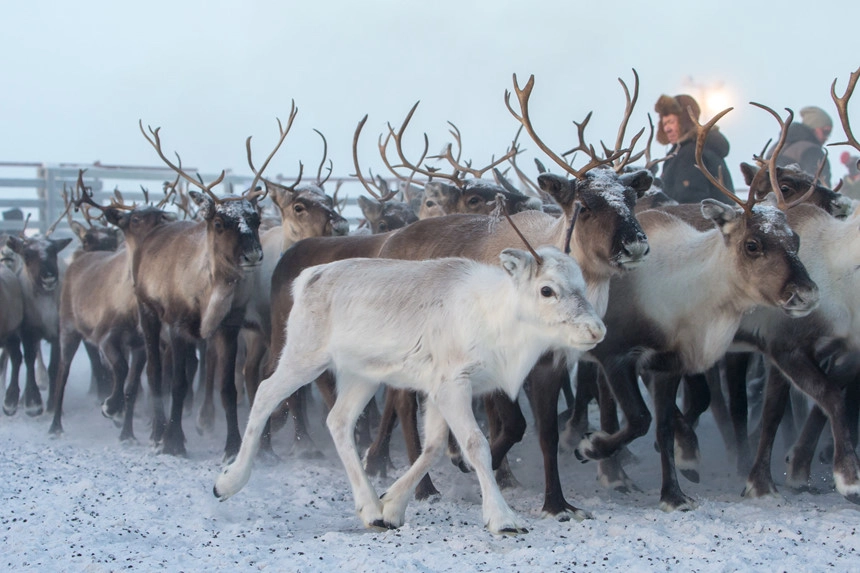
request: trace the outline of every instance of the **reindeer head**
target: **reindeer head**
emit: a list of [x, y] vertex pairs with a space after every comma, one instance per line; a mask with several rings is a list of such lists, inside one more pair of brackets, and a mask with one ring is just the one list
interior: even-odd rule
[[55, 239], [43, 236], [30, 237], [18, 236], [9, 236], [6, 245], [23, 259], [23, 272], [27, 275], [37, 291], [48, 293], [52, 292], [57, 288], [59, 281], [58, 253], [68, 245], [72, 240], [71, 238]]
[[259, 229], [261, 221], [260, 213], [255, 198], [233, 197], [217, 202], [208, 194], [189, 190], [189, 195], [198, 206], [202, 217], [206, 224], [210, 252], [219, 259], [246, 269], [259, 265], [262, 261], [263, 251], [259, 236]]
[[560, 348], [571, 348], [584, 351], [592, 348], [604, 338], [606, 331], [604, 324], [586, 297], [586, 284], [580, 268], [574, 260], [554, 247], [545, 246], [537, 249], [538, 260], [528, 251], [510, 248], [504, 250], [500, 255], [501, 264], [517, 286], [522, 306], [522, 319], [533, 323]]
[[611, 274], [633, 269], [644, 261], [650, 251], [646, 236], [634, 214], [635, 203], [652, 186], [652, 175], [646, 170], [618, 175], [611, 169], [594, 168], [582, 175], [580, 179], [570, 179], [549, 173], [540, 174], [538, 180], [541, 190], [549, 194], [561, 206], [574, 228], [574, 239], [578, 248], [591, 255], [587, 258], [595, 263], [602, 261], [608, 266]]
[[403, 202], [389, 201], [381, 201], [360, 195], [357, 199], [358, 204], [373, 234], [383, 233], [403, 227], [418, 220], [417, 216], [411, 206]]
[[[837, 218], [846, 218], [852, 210], [851, 200], [847, 197], [822, 185], [811, 175], [802, 170], [798, 165], [794, 164], [783, 167], [776, 166], [776, 179], [779, 184], [781, 193], [787, 202], [791, 203], [805, 195], [812, 187], [812, 192], [805, 200], [823, 209]], [[746, 184], [750, 186], [750, 193], [754, 194], [757, 201], [763, 201], [771, 191], [771, 184], [767, 170], [769, 166], [762, 168], [766, 171], [760, 175], [760, 168], [746, 163], [741, 163], [741, 170], [744, 176]]]
[[118, 247], [120, 243], [120, 234], [118, 229], [104, 226], [100, 226], [86, 227], [79, 222], [72, 220], [69, 224], [72, 231], [79, 239], [81, 243], [81, 250], [85, 252], [102, 251], [115, 251]]
[[334, 207], [333, 199], [326, 194], [320, 185], [312, 184], [305, 184], [294, 188], [278, 185], [270, 186], [270, 194], [281, 214], [282, 224], [292, 241], [297, 241], [308, 237], [338, 235], [346, 235], [349, 231], [349, 223]]
[[[635, 81], [632, 97], [625, 82], [619, 78], [626, 97], [626, 107], [613, 150], [604, 145], [602, 157], [585, 139], [585, 129], [591, 117], [590, 112], [582, 122], [574, 122], [577, 128], [579, 144], [560, 156], [544, 143], [533, 127], [529, 111], [529, 102], [534, 86], [533, 75], [521, 89], [514, 74], [514, 90], [519, 106], [519, 113], [511, 106], [511, 92], [505, 91], [505, 102], [509, 111], [519, 122], [539, 148], [575, 179], [570, 180], [547, 173], [542, 174], [538, 180], [541, 190], [549, 194], [562, 208], [566, 217], [570, 222], [570, 232], [574, 238], [568, 245], [581, 251], [576, 258], [593, 266], [596, 272], [614, 274], [637, 267], [649, 253], [647, 238], [633, 213], [636, 199], [642, 197], [652, 184], [653, 178], [649, 171], [643, 170], [619, 175], [627, 165], [639, 159], [646, 151], [634, 154], [633, 150], [644, 132], [644, 128], [634, 135], [625, 148], [624, 141], [628, 122], [638, 98], [638, 74], [633, 69]], [[576, 169], [563, 158], [577, 152], [584, 152], [589, 160], [583, 167]]]

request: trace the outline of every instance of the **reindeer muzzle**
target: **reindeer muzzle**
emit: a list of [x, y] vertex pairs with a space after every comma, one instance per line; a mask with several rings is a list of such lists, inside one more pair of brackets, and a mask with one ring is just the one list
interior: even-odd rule
[[644, 262], [650, 252], [650, 246], [644, 234], [640, 232], [635, 240], [623, 242], [619, 253], [614, 257], [614, 261], [617, 266], [624, 270], [631, 270], [637, 267]]
[[780, 303], [781, 310], [787, 315], [792, 318], [800, 318], [806, 316], [815, 310], [819, 303], [820, 297], [819, 290], [816, 286], [812, 288], [795, 288], [789, 291], [789, 297]]
[[240, 266], [244, 268], [252, 268], [261, 265], [263, 258], [263, 249], [255, 249], [243, 253], [241, 259]]

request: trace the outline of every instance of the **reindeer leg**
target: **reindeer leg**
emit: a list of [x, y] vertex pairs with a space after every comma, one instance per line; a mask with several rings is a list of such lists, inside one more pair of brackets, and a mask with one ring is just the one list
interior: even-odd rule
[[[734, 448], [737, 454], [737, 471], [739, 475], [744, 476], [749, 475], [753, 466], [753, 459], [750, 444], [748, 422], [747, 374], [753, 354], [745, 352], [739, 353], [729, 353], [726, 357], [726, 378], [729, 401], [729, 408], [734, 438]], [[771, 453], [767, 452], [769, 464]]]
[[[223, 501], [242, 489], [250, 477], [253, 461], [259, 449], [261, 437], [271, 415], [280, 404], [300, 387], [322, 374], [326, 366], [324, 358], [317, 353], [312, 355], [306, 355], [299, 350], [286, 347], [283, 353], [288, 359], [281, 360], [272, 375], [261, 382], [251, 409], [238, 453], [233, 461], [223, 469], [216, 481], [213, 491], [214, 495]], [[296, 356], [290, 360], [291, 353]]]
[[56, 386], [55, 395], [56, 404], [53, 413], [54, 414], [49, 433], [53, 435], [57, 435], [62, 434], [63, 430], [62, 425], [62, 410], [64, 395], [69, 373], [71, 362], [82, 338], [80, 334], [74, 330], [61, 332], [61, 360], [58, 375], [54, 384]]
[[777, 490], [771, 474], [771, 463], [773, 446], [777, 432], [789, 395], [789, 388], [787, 379], [775, 368], [771, 368], [768, 373], [765, 389], [764, 402], [762, 408], [761, 429], [757, 451], [742, 496], [754, 498], [777, 494]]
[[241, 436], [238, 425], [237, 400], [237, 392], [235, 380], [239, 327], [223, 323], [216, 331], [213, 337], [217, 359], [216, 373], [219, 377], [217, 383], [220, 388], [222, 403], [226, 418], [227, 432], [224, 454], [225, 462], [233, 459], [237, 453], [241, 444]]
[[[38, 349], [41, 340], [39, 336], [32, 333], [25, 333], [23, 337], [24, 359], [27, 365], [26, 378], [24, 392], [24, 401], [26, 413], [31, 416], [39, 416], [44, 410], [41, 396], [36, 382], [35, 373], [35, 362]], [[12, 414], [17, 407], [17, 397], [16, 395], [15, 403]]]
[[[554, 370], [539, 380], [532, 377], [530, 387], [530, 396], [544, 461], [545, 491], [542, 515], [554, 517], [560, 521], [567, 521], [572, 518], [581, 521], [591, 517], [589, 513], [568, 503], [564, 497], [560, 480], [558, 464], [558, 447], [559, 437], [557, 409], [561, 390], [566, 378], [569, 382], [568, 368]], [[535, 368], [530, 375], [530, 378], [536, 374]]]
[[390, 452], [390, 441], [397, 419], [395, 393], [402, 391], [390, 387], [385, 389], [385, 401], [376, 437], [364, 454], [364, 466], [369, 475], [377, 475], [381, 477], [387, 477], [387, 469], [391, 467]]
[[394, 482], [381, 497], [383, 508], [383, 518], [385, 523], [398, 527], [404, 523], [407, 504], [420, 481], [426, 476], [429, 469], [442, 455], [449, 434], [447, 423], [436, 405], [428, 401], [425, 408], [424, 419], [425, 440], [423, 449], [421, 453], [404, 474]]
[[801, 431], [797, 439], [790, 449], [786, 457], [787, 470], [786, 475], [786, 484], [796, 491], [805, 492], [803, 491], [815, 492], [819, 490], [811, 483], [811, 468], [815, 450], [822, 432], [827, 422], [827, 417], [818, 405], [813, 405], [808, 414]]
[[164, 411], [160, 338], [161, 323], [156, 313], [144, 304], [139, 304], [139, 319], [144, 338], [146, 351], [146, 372], [151, 395], [152, 409], [152, 425], [151, 440], [155, 445], [161, 441], [166, 425], [166, 419]]
[[184, 433], [182, 429], [182, 417], [185, 397], [187, 392], [188, 381], [186, 377], [186, 362], [188, 350], [191, 345], [177, 332], [173, 332], [171, 338], [172, 372], [173, 378], [172, 382], [170, 416], [163, 436], [161, 452], [167, 454], [178, 456], [186, 456]]
[[[610, 360], [605, 379], [608, 386], [601, 387], [601, 421], [602, 431], [593, 433], [585, 437], [574, 452], [577, 458], [584, 463], [589, 460], [601, 460], [598, 470], [601, 484], [624, 492], [635, 487], [626, 475], [620, 465], [617, 454], [634, 439], [647, 433], [652, 417], [639, 389], [634, 361], [625, 359]], [[626, 426], [618, 430], [617, 414], [613, 408], [610, 412], [604, 397], [605, 389], [609, 389], [623, 412], [626, 420]]]
[[[837, 491], [852, 503], [860, 503], [860, 462], [852, 445], [849, 428], [846, 419], [844, 395], [838, 384], [823, 374], [814, 362], [794, 351], [789, 350], [779, 364], [795, 385], [811, 398], [829, 419], [834, 442], [833, 475]], [[789, 479], [791, 479], [796, 463], [789, 462]], [[813, 418], [808, 424], [816, 423], [817, 418]], [[793, 450], [790, 456], [801, 453]], [[807, 430], [813, 432], [814, 426]]]
[[126, 356], [126, 352], [121, 333], [112, 332], [101, 344], [105, 358], [109, 365], [113, 378], [113, 388], [111, 394], [104, 400], [101, 410], [104, 416], [111, 419], [116, 423], [121, 424], [124, 417], [123, 412], [125, 405], [124, 387], [129, 368]]
[[[497, 482], [502, 489], [516, 488], [519, 484], [511, 469], [507, 457], [507, 453], [514, 444], [522, 440], [526, 427], [525, 418], [517, 400], [512, 400], [500, 392], [497, 392], [486, 396], [484, 400], [485, 408], [488, 417], [491, 440], [492, 440], [491, 453], [493, 460], [493, 467]], [[461, 470], [468, 467], [462, 459], [462, 452], [460, 452], [460, 460]]]
[[471, 384], [464, 369], [453, 378], [444, 380], [437, 391], [427, 398], [435, 403], [442, 413], [468, 461], [475, 471], [481, 487], [484, 524], [492, 532], [498, 534], [515, 534], [528, 532], [517, 516], [504, 500], [491, 468], [492, 459], [488, 442], [475, 420], [471, 404]]
[[124, 397], [125, 405], [122, 429], [120, 435], [120, 441], [136, 441], [133, 430], [134, 408], [140, 385], [141, 374], [145, 366], [146, 357], [144, 349], [138, 345], [133, 343], [131, 351], [131, 365], [130, 370], [124, 385]]
[[355, 423], [366, 405], [378, 388], [378, 383], [351, 376], [343, 372], [340, 387], [341, 391], [326, 420], [327, 425], [331, 434], [338, 453], [345, 468], [352, 488], [357, 513], [366, 527], [372, 528], [389, 529], [399, 527], [403, 522], [387, 521], [383, 513], [383, 506], [369, 479], [361, 463], [354, 438]]
[[209, 350], [213, 347], [206, 341], [203, 341], [198, 344], [198, 349], [200, 353], [199, 371], [198, 378], [200, 382], [198, 389], [202, 387], [203, 395], [196, 419], [196, 429], [199, 435], [203, 435], [211, 431], [214, 425], [215, 409], [214, 404], [215, 370], [214, 357]]
[[216, 365], [216, 357], [214, 351], [214, 344], [204, 340], [200, 345], [201, 365], [199, 378], [203, 387], [203, 397], [196, 420], [196, 427], [198, 434], [203, 435], [210, 432], [214, 426], [215, 413], [214, 400]]
[[[6, 342], [5, 349], [12, 367], [10, 373], [9, 385], [6, 394], [7, 401], [10, 391], [16, 398], [15, 403], [17, 406], [17, 397], [19, 393], [19, 382], [20, 368], [22, 361], [21, 342], [17, 335], [11, 335]], [[6, 410], [6, 403], [4, 400], [4, 412], [8, 415], [14, 414], [14, 409], [11, 413]]]
[[[560, 446], [564, 449], [573, 450], [589, 429], [588, 411], [590, 400], [597, 400], [599, 393], [598, 385], [599, 369], [596, 363], [582, 360], [578, 363], [577, 368], [576, 394], [574, 399], [572, 413], [560, 435]], [[615, 407], [614, 400], [611, 407]]]
[[90, 394], [95, 394], [102, 402], [110, 396], [115, 386], [112, 386], [112, 373], [108, 371], [102, 361], [98, 346], [84, 340], [84, 346], [88, 356], [92, 372], [89, 391]]
[[675, 401], [680, 380], [680, 376], [673, 373], [652, 372], [652, 377], [650, 387], [654, 404], [655, 413], [657, 441], [659, 445], [663, 478], [661, 490], [660, 508], [666, 512], [678, 510], [685, 511], [695, 508], [695, 501], [683, 493], [678, 482], [675, 463], [673, 419], [676, 411]]

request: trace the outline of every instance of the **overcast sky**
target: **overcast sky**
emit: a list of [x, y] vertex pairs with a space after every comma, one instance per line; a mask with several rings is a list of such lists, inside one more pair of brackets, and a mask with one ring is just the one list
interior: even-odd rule
[[[209, 171], [248, 173], [243, 140], [253, 134], [255, 155], [261, 162], [277, 138], [276, 117], [287, 119], [293, 98], [300, 109], [292, 132], [268, 173], [293, 173], [300, 159], [315, 173], [323, 149], [314, 128], [326, 134], [336, 176], [352, 173], [351, 144], [356, 122], [369, 113], [359, 149], [363, 167], [383, 172], [375, 144], [387, 121], [398, 125], [415, 101], [420, 101], [406, 144], [416, 150], [423, 132], [428, 132], [433, 152], [449, 141], [447, 120], [457, 124], [463, 135], [463, 155], [478, 166], [503, 153], [519, 125], [503, 104], [515, 72], [522, 83], [536, 75], [531, 107], [535, 127], [551, 147], [562, 152], [575, 142], [573, 122], [595, 111], [586, 136], [593, 142], [614, 142], [624, 103], [619, 77], [632, 86], [632, 67], [641, 75], [640, 100], [632, 118], [630, 134], [644, 126], [658, 96], [723, 86], [736, 109], [719, 123], [733, 146], [728, 162], [739, 185], [738, 163], [749, 160], [777, 130], [774, 119], [746, 103], [754, 99], [778, 109], [816, 104], [836, 115], [828, 92], [835, 77], [843, 91], [849, 74], [860, 66], [860, 1], [822, 3], [723, 0], [707, 2], [448, 0], [414, 2], [405, 0], [307, 1], [244, 0], [48, 1], [5, 1], [0, 39], [0, 161], [59, 162], [160, 165], [158, 158], [140, 134], [137, 122], [161, 127], [166, 152], [179, 151], [185, 164]], [[842, 175], [838, 148], [830, 150], [835, 174]], [[860, 103], [852, 102], [852, 114], [860, 125]], [[653, 155], [663, 156], [665, 149], [655, 143]], [[525, 138], [530, 157], [537, 147]], [[843, 137], [838, 125], [833, 139]]]

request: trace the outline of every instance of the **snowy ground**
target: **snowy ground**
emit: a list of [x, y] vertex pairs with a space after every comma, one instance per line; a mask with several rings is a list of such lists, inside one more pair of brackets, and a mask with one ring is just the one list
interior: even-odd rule
[[[594, 464], [580, 465], [570, 453], [561, 455], [562, 478], [568, 500], [593, 513], [593, 520], [561, 523], [539, 517], [543, 487], [541, 459], [533, 429], [513, 451], [512, 466], [522, 486], [504, 492], [512, 507], [527, 517], [530, 533], [517, 537], [493, 537], [481, 525], [480, 496], [477, 480], [443, 460], [431, 472], [442, 498], [409, 504], [405, 527], [384, 533], [364, 529], [355, 515], [346, 477], [316, 410], [315, 439], [325, 452], [324, 459], [304, 459], [290, 455], [288, 433], [277, 434], [275, 446], [283, 461], [274, 465], [258, 464], [245, 490], [221, 504], [212, 495], [212, 485], [219, 470], [225, 430], [222, 415], [213, 435], [198, 436], [189, 420], [185, 424], [189, 457], [181, 459], [156, 454], [147, 443], [147, 416], [139, 415], [135, 423], [140, 444], [120, 445], [116, 428], [99, 413], [95, 398], [87, 394], [88, 382], [81, 369], [67, 390], [64, 423], [66, 433], [58, 440], [48, 436], [49, 417], [29, 418], [21, 411], [13, 417], [0, 416], [0, 571], [329, 571], [551, 571], [622, 570], [645, 571], [764, 571], [857, 570], [860, 544], [858, 509], [832, 491], [827, 467], [814, 467], [826, 493], [817, 495], [782, 492], [784, 497], [759, 500], [741, 499], [743, 480], [736, 476], [708, 413], [698, 431], [704, 448], [701, 484], [682, 483], [683, 490], [697, 499], [700, 507], [693, 512], [666, 514], [657, 509], [659, 493], [659, 463], [651, 435], [634, 443], [632, 449], [641, 461], [627, 470], [644, 492], [625, 495], [604, 490], [596, 483]], [[396, 476], [406, 460], [401, 442], [395, 442]], [[782, 480], [782, 464], [777, 455], [774, 472], [778, 485]], [[392, 478], [375, 480], [380, 493]], [[248, 406], [239, 411], [243, 428]]]

